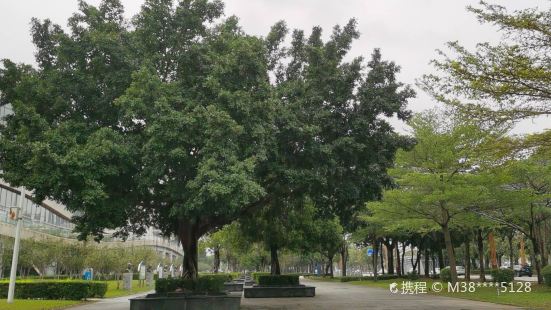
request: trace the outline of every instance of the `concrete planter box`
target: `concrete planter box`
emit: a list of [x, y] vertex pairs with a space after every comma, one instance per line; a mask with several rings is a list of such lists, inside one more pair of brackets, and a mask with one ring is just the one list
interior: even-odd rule
[[225, 291], [230, 292], [242, 292], [243, 290], [243, 283], [233, 282], [226, 282], [225, 284], [224, 282], [224, 287]]
[[244, 287], [244, 298], [268, 298], [291, 297], [315, 297], [315, 287], [309, 286], [300, 285], [292, 286], [260, 286], [256, 285], [251, 287]]
[[256, 283], [252, 280], [249, 280], [240, 279], [233, 281], [233, 282], [241, 284], [245, 286], [251, 286], [255, 284]]
[[151, 294], [144, 297], [130, 299], [130, 310], [220, 310], [240, 310], [241, 295], [224, 294], [218, 295], [197, 295], [175, 294], [170, 294], [169, 297], [164, 296], [160, 296], [156, 294]]

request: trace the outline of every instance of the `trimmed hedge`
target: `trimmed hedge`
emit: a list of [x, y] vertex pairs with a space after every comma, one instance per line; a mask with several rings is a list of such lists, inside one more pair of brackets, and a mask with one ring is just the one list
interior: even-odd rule
[[299, 285], [299, 276], [297, 275], [262, 275], [258, 277], [258, 284], [264, 286], [280, 286]]
[[[82, 280], [82, 276], [76, 275], [75, 277], [71, 277], [67, 275], [53, 275], [45, 276], [31, 275], [27, 275], [29, 276], [25, 276], [22, 280]], [[9, 273], [7, 278], [0, 278], [0, 282], [5, 281], [9, 281]]]
[[322, 275], [307, 275], [303, 277], [306, 277], [304, 278], [313, 279], [334, 279], [334, 277]]
[[254, 272], [252, 273], [251, 274], [251, 275], [253, 279], [256, 283], [258, 283], [260, 275], [261, 276], [267, 276], [272, 274], [268, 272]]
[[[372, 276], [349, 276], [345, 277], [341, 277], [339, 278], [340, 282], [360, 281], [374, 280], [376, 279]], [[400, 278], [396, 275], [388, 274], [377, 275], [377, 280], [387, 280], [396, 279]]]
[[221, 276], [226, 277], [228, 282], [239, 278], [241, 274], [239, 272], [221, 273], [223, 272], [217, 273], [211, 273], [204, 272], [200, 273], [199, 272], [199, 277], [206, 276]]
[[[21, 280], [16, 282], [15, 293], [15, 298], [20, 299], [41, 299], [58, 300], [62, 299], [69, 300], [78, 300], [96, 297], [103, 298], [107, 290], [107, 283], [95, 281], [65, 280], [51, 280], [35, 281]], [[0, 281], [0, 298], [6, 298], [8, 293], [9, 281]]]
[[359, 281], [368, 280], [365, 278], [369, 278], [373, 279], [373, 277], [354, 276], [353, 276], [348, 276], [344, 277], [341, 277], [339, 278], [340, 282], [344, 282]]
[[511, 283], [514, 279], [514, 272], [512, 269], [506, 268], [508, 269], [494, 269], [490, 270], [490, 275], [491, 275], [494, 282], [503, 283], [501, 282]]
[[155, 290], [157, 294], [165, 294], [174, 292], [178, 289], [186, 290], [198, 294], [205, 294], [220, 293], [224, 292], [224, 284], [228, 279], [227, 275], [221, 274], [223, 275], [202, 275], [195, 281], [190, 279], [176, 278], [171, 278], [159, 279], [155, 281]]
[[413, 272], [408, 272], [405, 277], [406, 278], [409, 280], [418, 280], [419, 278], [419, 276], [416, 271], [411, 271]]
[[551, 287], [551, 265], [548, 265], [542, 269], [542, 273], [544, 280], [545, 285]]

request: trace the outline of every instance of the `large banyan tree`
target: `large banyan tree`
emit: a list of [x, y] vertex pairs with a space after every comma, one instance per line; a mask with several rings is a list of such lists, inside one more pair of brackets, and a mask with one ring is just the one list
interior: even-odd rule
[[[389, 181], [386, 170], [392, 163], [395, 151], [409, 142], [394, 132], [383, 116], [410, 117], [404, 105], [414, 93], [396, 80], [397, 65], [382, 60], [378, 51], [366, 65], [361, 57], [345, 63], [344, 58], [358, 34], [353, 20], [343, 29], [336, 27], [327, 43], [321, 40], [321, 29], [315, 27], [308, 39], [302, 31], [295, 31], [290, 46], [283, 46], [287, 29], [283, 22], [276, 24], [266, 38], [248, 35], [240, 28], [236, 17], [223, 18], [223, 4], [217, 1], [199, 0], [146, 0], [140, 12], [130, 20], [125, 19], [123, 8], [118, 0], [105, 0], [97, 7], [82, 2], [65, 29], [48, 21], [32, 20], [32, 38], [36, 48], [36, 65], [17, 64], [4, 59], [0, 68], [0, 105], [11, 104], [14, 112], [0, 126], [0, 177], [16, 186], [22, 185], [34, 191], [35, 200], [50, 198], [66, 205], [73, 215], [79, 237], [101, 240], [105, 231], [114, 230], [120, 237], [144, 233], [147, 227], [156, 227], [167, 235], [176, 234], [184, 250], [184, 277], [197, 278], [197, 240], [205, 234], [284, 197], [299, 197], [307, 195], [315, 201], [357, 201], [374, 198]], [[352, 203], [333, 203], [329, 209], [351, 207]]]

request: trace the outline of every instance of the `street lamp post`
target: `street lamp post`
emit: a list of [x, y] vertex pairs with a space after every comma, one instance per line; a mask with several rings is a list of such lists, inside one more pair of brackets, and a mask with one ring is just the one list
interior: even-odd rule
[[18, 260], [19, 251], [20, 243], [20, 234], [22, 222], [21, 212], [23, 204], [23, 201], [25, 197], [25, 191], [23, 187], [20, 187], [20, 199], [18, 200], [17, 209], [15, 213], [17, 223], [16, 224], [15, 239], [11, 267], [10, 279], [8, 292], [7, 303], [13, 303], [14, 299], [15, 284]]

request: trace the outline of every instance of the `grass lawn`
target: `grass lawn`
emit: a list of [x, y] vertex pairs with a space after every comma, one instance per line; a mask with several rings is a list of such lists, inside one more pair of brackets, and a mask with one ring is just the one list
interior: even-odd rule
[[[7, 304], [6, 299], [0, 299], [0, 310], [49, 310], [64, 309], [68, 307], [83, 303], [86, 301], [58, 300], [26, 300], [18, 299], [12, 304]], [[132, 290], [122, 290], [122, 280], [120, 284], [121, 289], [117, 289], [117, 281], [107, 281], [108, 287], [105, 298], [110, 298], [136, 294], [153, 290], [155, 288], [143, 287], [138, 287], [138, 280], [133, 280], [132, 286]]]
[[[497, 288], [477, 288], [475, 293], [448, 293], [447, 291], [443, 295], [451, 297], [461, 298], [473, 300], [490, 302], [494, 303], [520, 306], [532, 309], [551, 309], [551, 288], [535, 284], [537, 283], [532, 283], [531, 290], [530, 292], [509, 292], [497, 294]], [[518, 284], [514, 286], [518, 288]]]
[[[434, 292], [430, 290], [432, 283], [436, 280], [428, 279], [421, 279], [410, 282], [427, 282], [428, 293], [434, 295], [473, 300], [518, 306], [533, 309], [551, 309], [551, 288], [533, 283], [531, 285], [531, 292], [509, 292], [497, 294], [497, 289], [494, 287], [476, 287], [476, 291], [472, 293], [467, 292], [463, 293], [455, 292], [448, 292], [447, 285], [444, 285], [441, 292]], [[395, 282], [399, 284], [398, 287], [401, 287], [402, 281], [409, 281], [404, 279], [396, 279], [392, 280], [380, 280], [376, 282], [370, 280], [345, 282], [355, 285], [382, 288], [388, 290], [391, 283]], [[318, 281], [324, 281], [339, 282], [338, 278], [333, 279], [314, 279]], [[515, 284], [515, 290], [520, 286]]]
[[120, 283], [120, 287], [121, 288], [117, 289], [117, 281], [107, 281], [108, 285], [108, 289], [106, 293], [105, 298], [121, 297], [122, 296], [137, 294], [143, 292], [147, 292], [155, 289], [153, 288], [155, 287], [148, 287], [146, 286], [142, 287], [138, 287], [139, 280], [133, 280], [132, 286], [132, 290], [123, 290], [122, 287], [123, 286], [122, 281], [118, 282]]
[[83, 303], [82, 301], [58, 300], [16, 300], [11, 304], [7, 304], [6, 300], [2, 299], [0, 302], [0, 309], [5, 310], [45, 310], [64, 309], [68, 307]]

